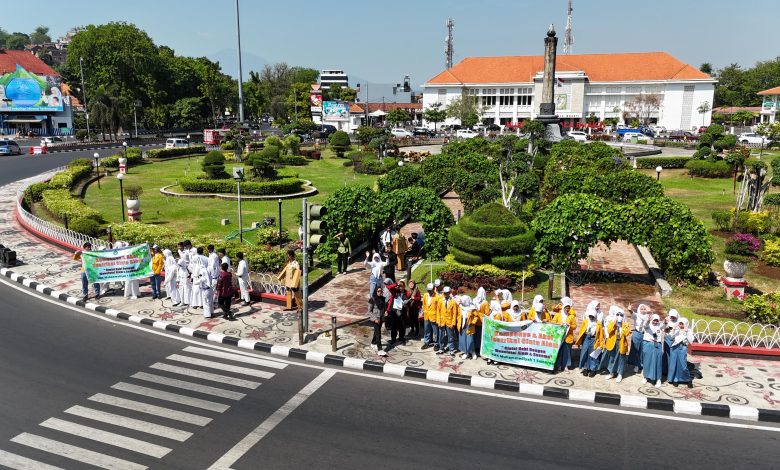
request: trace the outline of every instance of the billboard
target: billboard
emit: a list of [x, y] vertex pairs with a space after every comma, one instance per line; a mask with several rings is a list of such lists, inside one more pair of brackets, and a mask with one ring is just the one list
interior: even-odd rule
[[323, 101], [323, 119], [333, 121], [346, 121], [349, 117], [349, 104], [344, 102], [334, 101]]
[[322, 96], [320, 92], [316, 92], [312, 91], [310, 94], [310, 101], [311, 111], [319, 113], [322, 112]]
[[5, 112], [10, 111], [26, 112], [45, 111], [59, 112], [63, 110], [63, 97], [60, 89], [61, 78], [53, 76], [39, 76], [29, 72], [17, 64], [14, 72], [4, 74], [0, 76], [0, 110]]

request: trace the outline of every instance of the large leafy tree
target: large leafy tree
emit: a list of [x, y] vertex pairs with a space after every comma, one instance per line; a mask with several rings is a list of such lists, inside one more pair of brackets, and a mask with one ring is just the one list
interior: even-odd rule
[[446, 108], [446, 113], [448, 117], [459, 120], [462, 126], [470, 127], [478, 123], [481, 118], [483, 110], [480, 104], [475, 96], [468, 94], [464, 87], [460, 97], [455, 98], [449, 102]]
[[52, 40], [49, 34], [49, 27], [43, 26], [38, 26], [29, 36], [31, 44], [37, 44], [50, 43]]
[[19, 32], [15, 32], [7, 36], [5, 40], [5, 48], [12, 50], [23, 50], [25, 45], [30, 44], [30, 38], [27, 34]]
[[442, 109], [442, 104], [437, 102], [431, 105], [423, 111], [423, 117], [426, 121], [434, 123], [434, 130], [437, 131], [437, 124], [444, 121], [447, 116], [446, 110]]
[[396, 108], [389, 111], [385, 117], [386, 122], [390, 124], [395, 127], [396, 126], [407, 122], [411, 120], [409, 113], [405, 110]]

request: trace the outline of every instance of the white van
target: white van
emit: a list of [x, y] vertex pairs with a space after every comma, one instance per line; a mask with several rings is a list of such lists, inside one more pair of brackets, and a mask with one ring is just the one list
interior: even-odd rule
[[165, 149], [184, 147], [189, 147], [189, 143], [187, 139], [181, 138], [170, 138], [166, 140]]

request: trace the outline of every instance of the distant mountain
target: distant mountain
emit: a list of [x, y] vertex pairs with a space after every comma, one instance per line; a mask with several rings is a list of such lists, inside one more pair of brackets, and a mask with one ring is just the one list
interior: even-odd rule
[[[210, 60], [219, 62], [222, 72], [227, 74], [235, 78], [238, 76], [238, 58], [236, 49], [224, 49], [216, 53], [207, 55]], [[242, 48], [242, 68], [244, 81], [248, 80], [249, 75], [249, 71], [260, 71], [267, 64], [271, 64], [266, 59], [248, 52]]]

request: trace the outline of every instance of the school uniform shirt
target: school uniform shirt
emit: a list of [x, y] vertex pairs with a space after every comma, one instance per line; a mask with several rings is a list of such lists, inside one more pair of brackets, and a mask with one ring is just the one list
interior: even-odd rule
[[208, 271], [212, 280], [216, 280], [219, 276], [220, 272], [220, 261], [218, 255], [212, 252], [208, 256]]
[[526, 320], [538, 322], [540, 321], [545, 322], [550, 322], [550, 316], [549, 312], [545, 309], [539, 315], [536, 311], [532, 306], [522, 317], [523, 320]]
[[228, 266], [228, 271], [226, 272], [232, 273], [232, 270], [231, 259], [226, 255], [222, 257], [220, 261], [220, 265], [223, 264], [227, 264]]
[[576, 314], [573, 309], [571, 309], [568, 316], [566, 317], [565, 321], [568, 326], [569, 327], [565, 338], [565, 342], [569, 344], [573, 344], [575, 340], [575, 330], [577, 329]]
[[248, 265], [246, 260], [242, 259], [238, 263], [236, 275], [240, 278], [246, 282], [249, 280], [249, 276]]
[[152, 256], [151, 265], [152, 271], [155, 275], [159, 275], [163, 271], [164, 259], [162, 253], [157, 252]]
[[500, 311], [492, 314], [491, 317], [492, 319], [505, 322], [511, 322], [513, 321], [511, 316], [508, 312], [504, 311]]
[[609, 321], [606, 327], [605, 335], [604, 348], [610, 351], [614, 350], [615, 346], [617, 342], [617, 325], [615, 321]]
[[631, 338], [632, 332], [631, 328], [626, 320], [624, 320], [619, 331], [618, 336], [618, 351], [620, 355], [624, 355], [628, 354], [629, 350], [629, 346], [631, 342]]
[[597, 345], [602, 334], [602, 327], [600, 322], [596, 321], [593, 325], [589, 325], [587, 318], [581, 322], [579, 334], [577, 339], [575, 343], [577, 346], [582, 345], [586, 335], [592, 335], [595, 337], [596, 343], [594, 343], [594, 350], [598, 347]]
[[442, 307], [442, 296], [435, 294], [432, 295], [427, 292], [422, 296], [422, 302], [423, 320], [436, 323], [439, 315], [439, 311]]
[[452, 295], [449, 299], [442, 299], [443, 306], [440, 308], [438, 325], [450, 328], [455, 328], [460, 312], [460, 305]]

